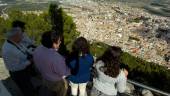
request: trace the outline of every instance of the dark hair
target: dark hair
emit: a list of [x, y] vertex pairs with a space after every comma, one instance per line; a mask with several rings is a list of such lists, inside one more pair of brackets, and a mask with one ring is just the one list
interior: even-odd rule
[[42, 36], [41, 41], [42, 45], [48, 48], [52, 48], [54, 42], [57, 42], [58, 43], [59, 38], [60, 40], [61, 35], [54, 31], [46, 31], [48, 32], [44, 32]]
[[79, 54], [82, 53], [83, 57], [84, 55], [89, 53], [89, 44], [87, 40], [83, 37], [80, 37], [76, 39], [73, 44], [72, 48], [72, 52], [75, 52]]
[[106, 68], [106, 70], [104, 70], [104, 72], [105, 74], [110, 76], [113, 77], [117, 77], [119, 73], [120, 69], [120, 65], [121, 61], [120, 63], [120, 57], [122, 52], [121, 48], [116, 46], [111, 46], [113, 47], [110, 47], [106, 50], [102, 56], [97, 59], [97, 61], [102, 60], [104, 63], [104, 68]]
[[23, 31], [25, 28], [25, 22], [18, 20], [16, 20], [12, 22], [12, 27], [20, 27]]
[[71, 70], [71, 73], [74, 75], [76, 75], [79, 69], [79, 58], [81, 53], [83, 57], [84, 55], [85, 57], [85, 55], [90, 53], [89, 50], [89, 44], [87, 40], [83, 37], [81, 37], [77, 38], [74, 42], [72, 47], [72, 51], [70, 56], [70, 60], [68, 61], [76, 60], [76, 63], [75, 68]]

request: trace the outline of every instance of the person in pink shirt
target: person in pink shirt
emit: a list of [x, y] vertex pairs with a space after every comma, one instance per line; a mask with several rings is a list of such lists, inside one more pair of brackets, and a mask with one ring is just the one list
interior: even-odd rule
[[69, 74], [70, 76], [70, 72], [67, 66], [66, 65], [64, 57], [61, 56], [57, 51], [59, 48], [61, 41], [60, 42], [61, 38], [60, 35], [55, 32], [54, 32], [48, 31], [50, 32], [45, 32], [42, 36], [41, 43], [43, 44], [36, 48], [33, 54], [33, 59], [35, 64], [37, 68], [41, 74], [43, 78], [44, 83], [43, 84], [50, 90], [56, 92], [56, 96], [66, 96], [67, 90], [67, 83], [65, 79]]

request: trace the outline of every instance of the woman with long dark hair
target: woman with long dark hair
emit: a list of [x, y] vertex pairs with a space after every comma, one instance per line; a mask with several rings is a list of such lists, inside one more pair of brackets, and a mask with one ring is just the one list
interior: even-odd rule
[[91, 92], [91, 96], [113, 96], [117, 95], [117, 92], [123, 93], [125, 91], [126, 87], [126, 83], [128, 72], [124, 69], [125, 70], [120, 69], [120, 58], [122, 51], [120, 47], [112, 46], [107, 49], [102, 56], [97, 59], [95, 64], [94, 65], [95, 68], [97, 72], [97, 77], [93, 79], [93, 87]]
[[93, 61], [93, 56], [90, 54], [88, 41], [84, 38], [82, 37], [80, 37], [73, 43], [72, 50], [69, 62], [69, 66], [71, 70], [72, 75], [68, 77], [69, 82], [70, 80], [71, 92], [73, 96], [77, 96], [78, 94], [78, 89], [79, 91], [79, 96], [86, 96], [86, 86], [88, 82], [90, 79], [90, 70], [92, 66], [94, 59]]

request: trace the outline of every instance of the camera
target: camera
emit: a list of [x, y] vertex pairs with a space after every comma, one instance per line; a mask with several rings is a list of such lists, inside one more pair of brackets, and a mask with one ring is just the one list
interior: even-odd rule
[[28, 53], [27, 54], [27, 60], [31, 60], [33, 58], [32, 54]]

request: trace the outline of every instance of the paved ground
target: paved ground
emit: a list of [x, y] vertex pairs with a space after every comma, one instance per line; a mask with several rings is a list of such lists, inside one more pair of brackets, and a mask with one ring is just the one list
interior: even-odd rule
[[6, 69], [3, 61], [1, 57], [0, 60], [0, 80], [1, 80], [5, 79], [9, 77], [8, 71]]

